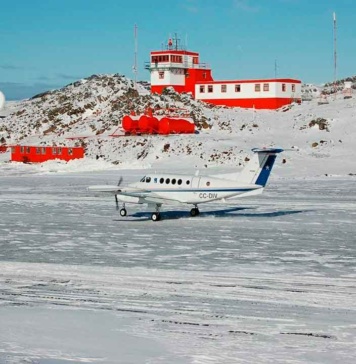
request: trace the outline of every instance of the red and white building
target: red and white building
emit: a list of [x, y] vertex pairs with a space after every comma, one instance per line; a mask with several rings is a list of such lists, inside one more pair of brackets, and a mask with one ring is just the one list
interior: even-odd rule
[[214, 81], [211, 68], [206, 64], [200, 62], [199, 53], [188, 51], [178, 47], [178, 42], [175, 38], [174, 41], [169, 40], [167, 49], [159, 51], [152, 51], [150, 55], [150, 61], [146, 65], [146, 69], [150, 70], [151, 78], [151, 92], [161, 94], [164, 89], [168, 87], [172, 87], [178, 92], [192, 93], [195, 99], [218, 105], [233, 107], [253, 108], [260, 109], [276, 109], [294, 102], [301, 103], [301, 81], [296, 79], [283, 78], [243, 80]]

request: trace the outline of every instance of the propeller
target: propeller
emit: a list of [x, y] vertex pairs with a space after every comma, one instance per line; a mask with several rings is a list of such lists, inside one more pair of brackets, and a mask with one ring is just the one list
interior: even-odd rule
[[[119, 205], [118, 201], [117, 194], [115, 194], [115, 198], [116, 208], [117, 212], [119, 209]], [[117, 186], [119, 187], [123, 181], [123, 177], [121, 175], [120, 178], [119, 178]]]
[[116, 208], [117, 212], [119, 209], [119, 205], [117, 196], [115, 193], [115, 198]]

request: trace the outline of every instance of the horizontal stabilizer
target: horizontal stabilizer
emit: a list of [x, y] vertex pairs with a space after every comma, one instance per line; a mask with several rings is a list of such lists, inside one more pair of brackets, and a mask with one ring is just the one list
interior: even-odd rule
[[286, 149], [278, 148], [254, 148], [251, 150], [255, 153], [280, 153], [284, 151]]

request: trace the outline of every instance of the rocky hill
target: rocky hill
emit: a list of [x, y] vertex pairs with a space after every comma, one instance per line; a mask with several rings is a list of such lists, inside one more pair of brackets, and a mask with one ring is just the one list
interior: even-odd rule
[[[122, 167], [149, 167], [166, 164], [171, 165], [173, 160], [185, 161], [194, 167], [235, 166], [245, 164], [250, 147], [276, 145], [289, 148], [296, 145], [301, 150], [285, 158], [285, 172], [296, 175], [343, 174], [356, 173], [354, 163], [356, 152], [354, 147], [356, 107], [355, 98], [344, 100], [341, 94], [325, 105], [318, 105], [317, 99], [313, 98], [309, 101], [283, 108], [277, 111], [216, 107], [194, 100], [187, 94], [179, 94], [169, 89], [162, 95], [150, 95], [142, 84], [135, 89], [133, 82], [122, 75], [95, 75], [66, 86], [61, 89], [37, 95], [28, 100], [10, 104], [5, 119], [0, 119], [0, 136], [2, 144], [61, 145], [81, 145], [85, 147], [87, 160], [98, 160], [116, 164]], [[157, 136], [122, 136], [123, 132], [120, 128], [122, 117], [134, 111], [139, 115], [149, 106], [164, 109], [168, 107], [183, 108], [197, 127], [197, 135]], [[308, 88], [316, 93], [312, 85]]]

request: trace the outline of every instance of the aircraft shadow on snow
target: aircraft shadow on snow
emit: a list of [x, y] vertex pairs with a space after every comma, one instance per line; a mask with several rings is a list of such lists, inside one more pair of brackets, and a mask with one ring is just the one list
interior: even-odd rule
[[[199, 216], [194, 218], [190, 216], [188, 210], [161, 211], [162, 219], [165, 220], [172, 220], [186, 218], [197, 219], [207, 217], [229, 218], [234, 217], [238, 218], [243, 217], [259, 218], [260, 217], [264, 218], [277, 217], [291, 215], [300, 213], [307, 212], [306, 210], [283, 210], [267, 212], [245, 212], [241, 213], [241, 211], [250, 210], [255, 210], [255, 207], [234, 207], [230, 208], [217, 210], [205, 211], [201, 211]], [[152, 212], [146, 211], [133, 213], [127, 217], [135, 219], [130, 219], [124, 218], [120, 219], [116, 219], [113, 221], [128, 222], [138, 222], [142, 221], [151, 220], [151, 216]]]

